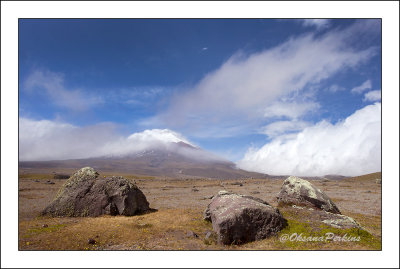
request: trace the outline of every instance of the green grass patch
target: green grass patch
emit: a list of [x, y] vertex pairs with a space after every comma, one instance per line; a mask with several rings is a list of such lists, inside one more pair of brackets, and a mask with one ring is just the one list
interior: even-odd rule
[[278, 237], [279, 245], [284, 249], [299, 250], [322, 249], [326, 249], [327, 243], [340, 249], [340, 247], [349, 248], [357, 248], [356, 246], [362, 247], [368, 249], [381, 250], [381, 239], [374, 236], [362, 229], [357, 228], [345, 229], [339, 229], [323, 224], [318, 227], [313, 227], [307, 223], [305, 223], [292, 219], [288, 219], [288, 225], [278, 233]]
[[24, 238], [29, 238], [29, 237], [43, 233], [49, 233], [57, 231], [66, 226], [65, 224], [57, 224], [55, 225], [50, 225], [47, 227], [32, 228], [28, 229], [26, 233], [23, 237]]

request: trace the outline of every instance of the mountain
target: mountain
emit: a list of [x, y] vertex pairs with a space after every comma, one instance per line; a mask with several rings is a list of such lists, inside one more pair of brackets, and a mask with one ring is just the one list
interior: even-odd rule
[[111, 155], [99, 157], [82, 159], [59, 160], [47, 161], [23, 161], [19, 162], [19, 168], [23, 170], [36, 171], [41, 171], [49, 169], [53, 171], [69, 169], [76, 170], [82, 167], [89, 166], [94, 168], [100, 172], [108, 172], [152, 176], [161, 176], [179, 178], [194, 178], [198, 177], [205, 178], [219, 178], [223, 179], [230, 178], [266, 178], [265, 174], [250, 172], [236, 168], [235, 164], [219, 157], [198, 147], [182, 141], [177, 142], [159, 143], [154, 143], [142, 150], [123, 155]]

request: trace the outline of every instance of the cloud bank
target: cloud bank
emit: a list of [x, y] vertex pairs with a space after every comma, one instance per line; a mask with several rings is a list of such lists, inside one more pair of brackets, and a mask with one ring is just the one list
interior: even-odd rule
[[[333, 30], [322, 35], [308, 34], [293, 38], [273, 48], [248, 55], [239, 52], [226, 61], [220, 68], [208, 74], [192, 88], [172, 98], [168, 109], [150, 121], [160, 123], [193, 136], [210, 136], [214, 137], [233, 136], [244, 130], [253, 132], [272, 117], [277, 116], [295, 118], [318, 107], [312, 92], [307, 92], [311, 86], [315, 86], [325, 79], [330, 78], [335, 74], [356, 67], [370, 59], [377, 51], [372, 47], [360, 50], [353, 49], [347, 44], [354, 41], [358, 33], [369, 30], [368, 23], [356, 23], [343, 30]], [[291, 111], [287, 110], [290, 103]]]
[[[132, 134], [127, 137], [119, 135], [116, 131], [116, 126], [106, 123], [83, 127], [80, 127], [65, 123], [46, 120], [35, 120], [24, 118], [20, 118], [19, 123], [19, 155], [20, 161], [58, 160], [109, 156], [122, 156], [135, 153], [152, 148], [167, 149], [174, 143], [183, 142], [194, 147], [196, 146], [178, 133], [167, 129], [154, 129]], [[190, 150], [182, 151], [187, 155], [191, 154]]]
[[248, 150], [243, 159], [238, 162], [238, 166], [243, 169], [277, 175], [284, 174], [288, 174], [302, 176], [320, 176], [328, 174], [337, 174], [349, 176], [357, 175], [375, 172], [381, 170], [381, 103], [377, 103], [367, 106], [357, 111], [343, 121], [333, 124], [326, 121], [322, 121], [312, 126], [308, 127], [293, 137], [278, 136], [270, 142], [258, 149], [253, 148]]

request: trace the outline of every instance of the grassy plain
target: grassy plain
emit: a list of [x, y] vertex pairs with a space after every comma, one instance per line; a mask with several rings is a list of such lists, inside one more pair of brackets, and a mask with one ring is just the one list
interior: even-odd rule
[[[205, 238], [206, 232], [212, 232], [212, 224], [203, 220], [203, 212], [210, 201], [210, 197], [222, 189], [260, 198], [277, 207], [275, 198], [284, 180], [276, 179], [254, 179], [232, 180], [204, 179], [182, 179], [147, 177], [114, 173], [126, 177], [135, 182], [144, 193], [154, 211], [146, 214], [128, 217], [124, 216], [109, 216], [78, 218], [52, 218], [39, 216], [40, 211], [51, 202], [58, 190], [65, 180], [53, 179], [51, 173], [32, 174], [24, 173], [19, 176], [19, 250], [26, 250], [381, 250], [381, 185], [375, 182], [375, 178], [381, 178], [380, 172], [359, 177], [340, 180], [313, 180], [312, 183], [328, 194], [344, 214], [353, 218], [363, 226], [364, 230], [353, 229], [349, 230], [340, 230], [314, 222], [307, 217], [302, 210], [291, 207], [279, 207], [279, 209], [290, 224], [276, 236], [263, 240], [240, 245], [223, 246], [216, 243], [216, 238], [214, 234], [209, 238]], [[302, 234], [303, 237], [321, 237], [330, 232], [338, 236], [356, 237], [360, 235], [360, 242], [343, 242], [331, 240], [322, 242], [280, 241], [280, 235], [293, 233]], [[96, 244], [89, 244], [88, 239], [94, 239]], [[194, 238], [191, 232], [199, 236]], [[48, 180], [56, 183], [50, 185]], [[110, 174], [101, 174], [102, 177]]]

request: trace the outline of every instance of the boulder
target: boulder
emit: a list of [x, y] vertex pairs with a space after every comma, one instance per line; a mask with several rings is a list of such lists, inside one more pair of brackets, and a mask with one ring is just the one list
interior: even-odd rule
[[381, 184], [382, 183], [382, 179], [375, 179], [375, 181], [377, 184]]
[[324, 192], [317, 188], [308, 181], [294, 176], [290, 176], [284, 181], [280, 191], [277, 198], [279, 204], [299, 205], [302, 206], [313, 207], [324, 210], [328, 212], [339, 214], [341, 213], [337, 207], [333, 202]]
[[278, 210], [261, 199], [250, 196], [241, 195], [225, 191], [220, 191], [212, 200], [204, 212], [204, 219], [212, 222], [212, 226], [218, 237], [218, 243], [227, 244], [239, 244], [256, 240], [260, 240], [272, 235], [274, 235], [286, 226], [287, 222]]
[[85, 167], [74, 173], [64, 184], [60, 189], [51, 204], [42, 211], [42, 215], [61, 216], [97, 216], [105, 214], [114, 215], [122, 215], [131, 216], [149, 210], [149, 205], [145, 196], [137, 186], [128, 180], [122, 177], [106, 177], [100, 178], [99, 175], [93, 168]]
[[56, 179], [68, 179], [70, 176], [66, 174], [54, 174], [53, 178]]
[[362, 227], [352, 218], [344, 215], [338, 214], [331, 214], [333, 213], [326, 212], [327, 214], [323, 220], [322, 221], [322, 222], [335, 228], [346, 229], [355, 228], [362, 229]]

